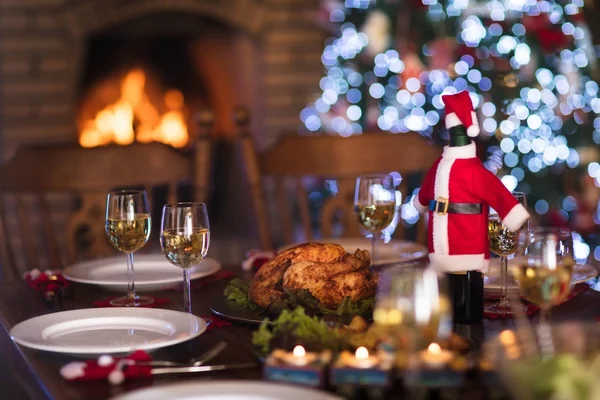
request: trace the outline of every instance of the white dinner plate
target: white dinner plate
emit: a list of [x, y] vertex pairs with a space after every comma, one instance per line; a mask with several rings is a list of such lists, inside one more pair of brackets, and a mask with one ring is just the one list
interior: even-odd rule
[[[490, 272], [484, 276], [484, 288], [491, 290], [500, 290], [501, 286], [500, 263], [499, 257], [490, 260]], [[599, 272], [594, 266], [587, 264], [577, 264], [573, 267], [573, 271], [571, 283], [574, 284], [585, 282], [598, 276]], [[513, 276], [510, 272], [511, 265], [514, 261], [509, 258], [508, 263], [509, 274], [508, 275], [508, 289], [518, 289], [518, 286]]]
[[342, 400], [342, 398], [319, 390], [284, 384], [260, 381], [225, 381], [214, 382], [192, 382], [164, 385], [133, 391], [113, 398], [112, 400], [199, 400], [314, 400]]
[[[107, 289], [117, 291], [127, 291], [127, 267], [125, 255], [100, 259], [78, 263], [67, 267], [63, 271], [63, 276], [70, 281], [101, 286]], [[160, 290], [174, 286], [182, 282], [182, 269], [172, 265], [162, 254], [144, 254], [134, 256], [135, 287], [137, 292]], [[211, 275], [217, 272], [221, 267], [219, 262], [210, 258], [206, 258], [198, 265], [191, 268], [191, 280]]]
[[10, 331], [11, 338], [20, 345], [34, 349], [76, 355], [120, 354], [140, 350], [148, 351], [184, 342], [200, 335], [206, 330], [206, 321], [193, 315], [176, 311], [150, 308], [111, 308], [83, 309], [53, 313], [29, 319], [14, 326]]
[[[428, 249], [424, 246], [415, 242], [396, 240], [392, 240], [387, 243], [380, 241], [377, 244], [377, 259], [374, 265], [398, 262], [407, 262], [425, 258], [428, 254]], [[348, 253], [353, 253], [358, 249], [371, 251], [371, 240], [366, 238], [336, 238], [332, 239], [322, 239], [317, 241], [324, 242], [340, 244]], [[293, 244], [280, 247], [278, 252], [294, 246], [298, 244]]]

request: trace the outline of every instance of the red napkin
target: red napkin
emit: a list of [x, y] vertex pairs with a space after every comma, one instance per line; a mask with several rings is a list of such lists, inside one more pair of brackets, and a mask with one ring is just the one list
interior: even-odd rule
[[151, 355], [143, 351], [137, 351], [123, 358], [114, 358], [108, 355], [103, 355], [96, 359], [83, 362], [77, 361], [71, 362], [63, 366], [60, 371], [61, 376], [66, 380], [75, 381], [106, 380], [115, 385], [122, 383], [125, 379], [132, 379], [147, 378], [151, 377], [151, 373], [152, 367], [148, 365], [137, 365], [138, 362], [145, 362], [152, 361]]
[[246, 255], [246, 257], [242, 263], [242, 268], [245, 270], [259, 269], [261, 266], [275, 257], [276, 253], [272, 251], [265, 251], [253, 249], [249, 251]]
[[[566, 300], [562, 303], [566, 302], [584, 292], [588, 290], [590, 286], [586, 283], [581, 283], [574, 286]], [[484, 312], [484, 317], [491, 320], [500, 319], [513, 318], [513, 313], [504, 314], [500, 314], [491, 312]], [[531, 303], [524, 301], [523, 303], [526, 307], [525, 313], [527, 316], [531, 316], [540, 309], [538, 307]], [[489, 297], [484, 301], [489, 302], [494, 301], [498, 299], [498, 297]]]
[[22, 275], [29, 286], [40, 293], [48, 300], [58, 297], [62, 297], [66, 294], [69, 287], [69, 283], [58, 270], [46, 270], [42, 272], [38, 269], [34, 269]]
[[[141, 306], [141, 307], [152, 308], [158, 307], [167, 304], [171, 302], [171, 300], [166, 298], [160, 298], [151, 296], [154, 300], [154, 302], [150, 304]], [[112, 300], [118, 298], [118, 296], [116, 297], [112, 297], [102, 300], [96, 301], [92, 303], [94, 307], [100, 307], [98, 308], [109, 307], [115, 307], [109, 302]]]
[[209, 322], [206, 331], [209, 332], [215, 329], [218, 329], [230, 326], [233, 324], [231, 322], [220, 318], [216, 316], [210, 316], [203, 316], [202, 318], [208, 322]]

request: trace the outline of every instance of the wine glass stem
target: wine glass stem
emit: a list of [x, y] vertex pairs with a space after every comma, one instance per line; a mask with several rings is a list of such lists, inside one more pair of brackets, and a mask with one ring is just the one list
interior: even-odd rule
[[507, 289], [508, 291], [507, 274], [507, 257], [505, 256], [501, 256], [501, 293], [500, 304], [503, 305], [508, 305], [508, 296]]
[[184, 293], [184, 312], [192, 314], [191, 305], [191, 299], [190, 276], [190, 269], [186, 267], [183, 271], [183, 277], [184, 281], [183, 285]]
[[135, 292], [134, 273], [134, 257], [133, 253], [128, 253], [127, 256], [127, 268], [128, 288], [128, 292], [127, 297], [131, 299], [136, 299], [137, 297]]
[[538, 335], [538, 339], [542, 356], [547, 357], [553, 355], [555, 351], [554, 344], [550, 322], [550, 309], [545, 307], [540, 310], [540, 317], [538, 326], [537, 331]]
[[374, 265], [377, 259], [377, 237], [376, 233], [372, 233], [372, 241], [371, 260], [371, 264]]

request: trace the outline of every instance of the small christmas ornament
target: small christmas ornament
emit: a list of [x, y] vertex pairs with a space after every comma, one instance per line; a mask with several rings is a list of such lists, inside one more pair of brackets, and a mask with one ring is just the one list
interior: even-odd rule
[[510, 192], [495, 175], [486, 169], [476, 155], [476, 145], [470, 138], [479, 135], [479, 126], [468, 92], [464, 91], [456, 94], [441, 96], [446, 108], [445, 123], [450, 132], [450, 144], [444, 148], [442, 156], [436, 161], [427, 174], [414, 204], [420, 212], [429, 211], [428, 242], [430, 262], [436, 269], [447, 272], [484, 271], [488, 270], [490, 254], [488, 240], [488, 214], [490, 206], [495, 209], [505, 226], [513, 232], [518, 230], [529, 217], [527, 210], [512, 196]]

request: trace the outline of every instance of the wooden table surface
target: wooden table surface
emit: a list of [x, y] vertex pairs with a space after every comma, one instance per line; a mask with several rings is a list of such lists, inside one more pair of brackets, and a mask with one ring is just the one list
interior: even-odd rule
[[[159, 379], [127, 382], [120, 386], [112, 386], [106, 382], [66, 382], [59, 374], [60, 367], [73, 359], [62, 355], [32, 350], [14, 345], [8, 333], [11, 327], [26, 319], [60, 310], [43, 301], [40, 296], [22, 282], [9, 285], [0, 285], [0, 320], [2, 324], [0, 331], [0, 399], [38, 399], [81, 400], [107, 399], [117, 394], [143, 387], [165, 384], [180, 380], [243, 379], [260, 379], [261, 373], [260, 368], [163, 377]], [[184, 361], [201, 354], [219, 341], [224, 339], [229, 346], [210, 363], [217, 364], [225, 363], [256, 362], [251, 343], [251, 335], [256, 326], [235, 323], [231, 326], [212, 330], [191, 341], [153, 352], [154, 359]], [[600, 316], [600, 292], [589, 290], [553, 310], [553, 321], [579, 320], [584, 321], [596, 321]], [[456, 326], [455, 330], [479, 343], [512, 326], [512, 320], [486, 320], [482, 323]], [[93, 301], [110, 297], [113, 293], [88, 285], [73, 285], [73, 298], [65, 303], [63, 309], [91, 308]], [[221, 296], [226, 282], [222, 281], [192, 291], [193, 313], [199, 316], [210, 316], [210, 300], [216, 296]], [[156, 296], [169, 298], [172, 302], [162, 307], [175, 310], [183, 310], [182, 292], [176, 289], [150, 293]], [[239, 268], [235, 267], [230, 269], [240, 275], [246, 274]]]

